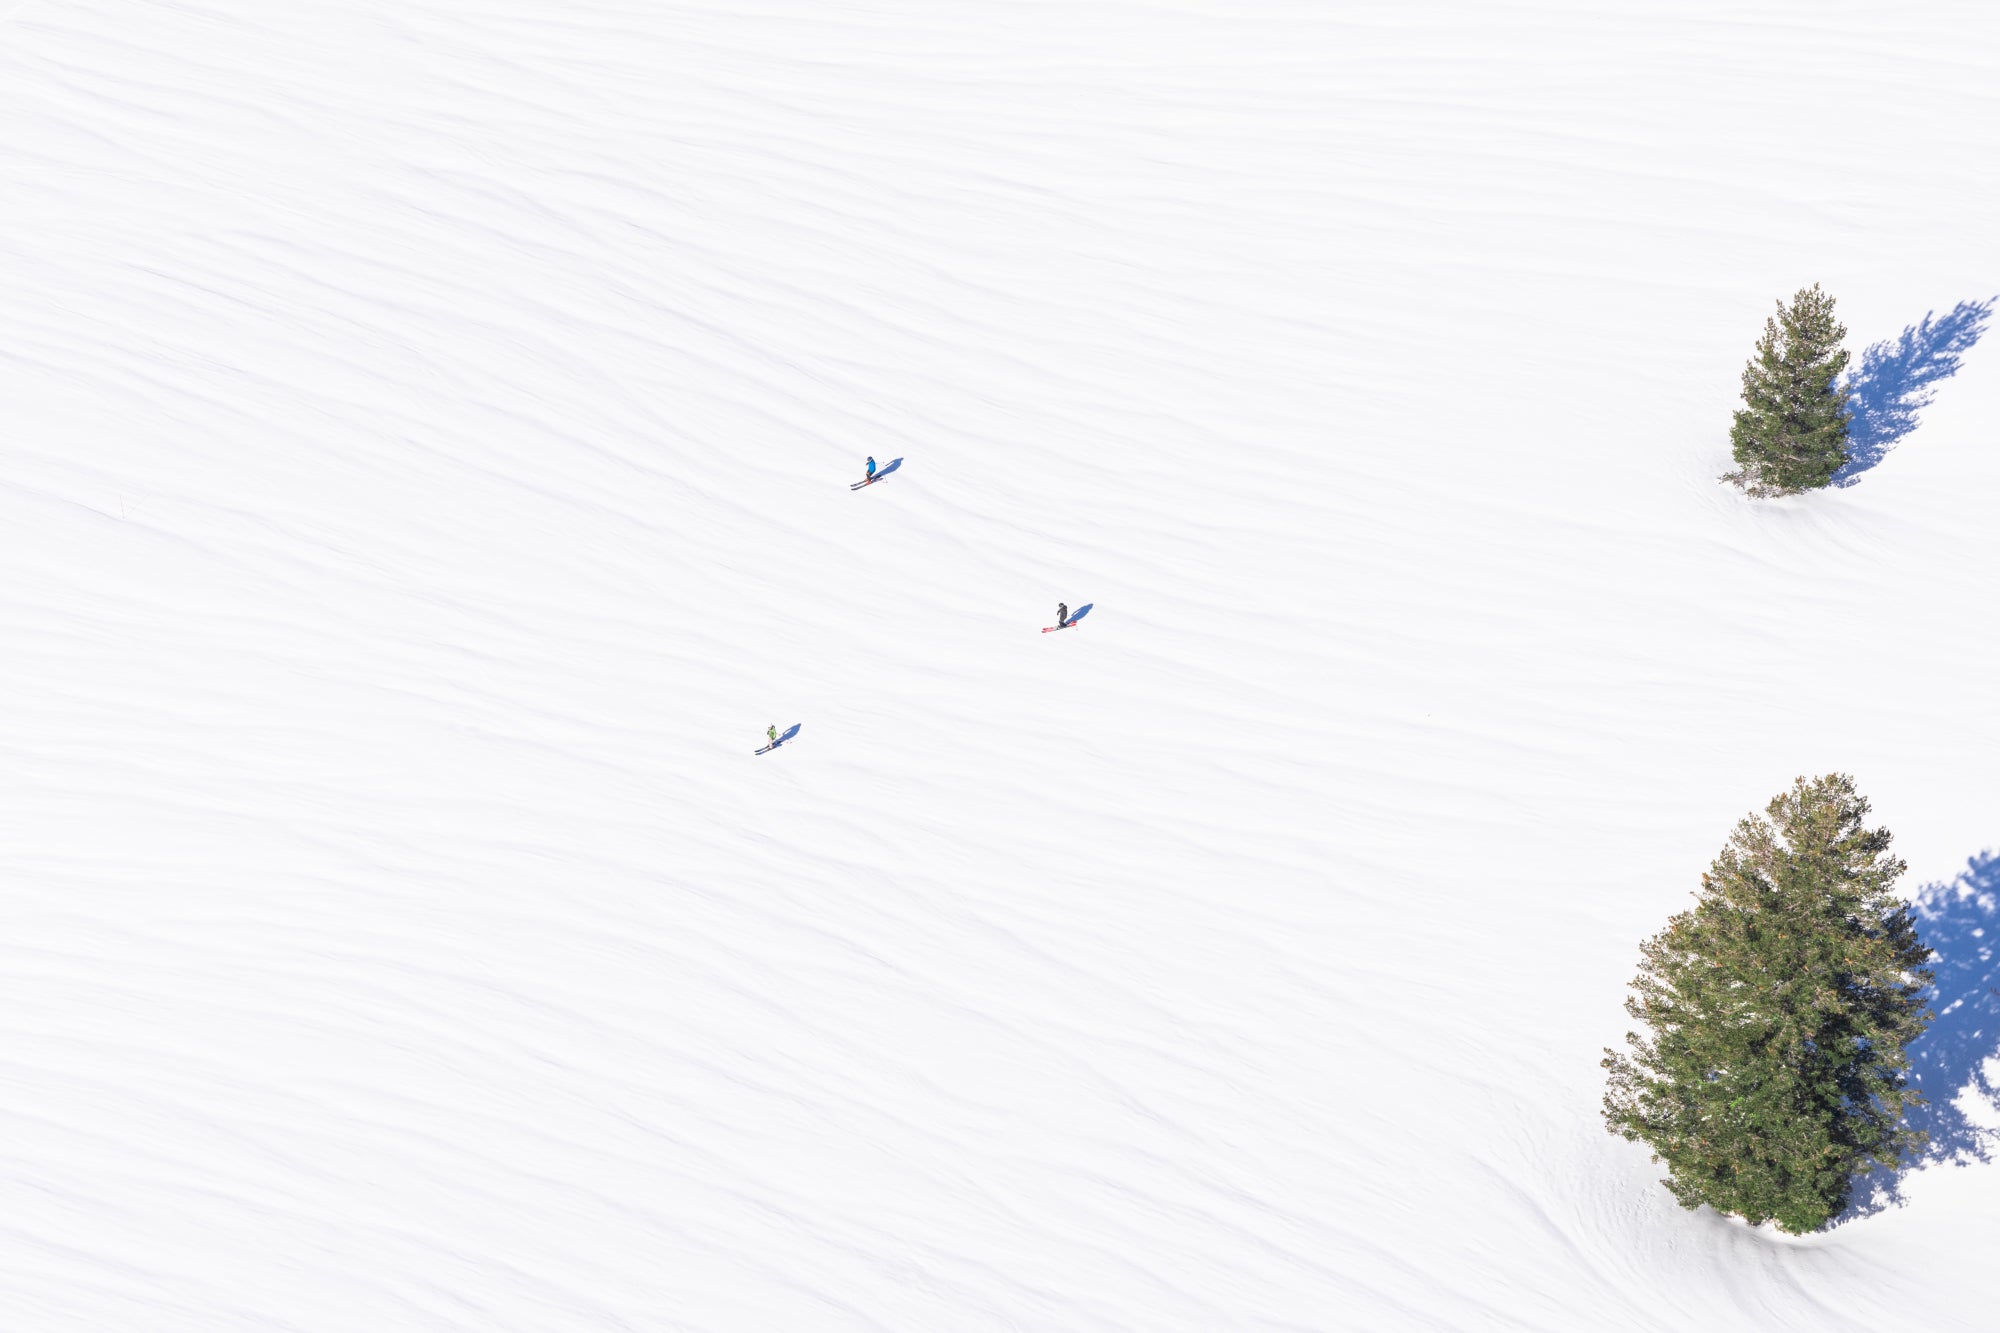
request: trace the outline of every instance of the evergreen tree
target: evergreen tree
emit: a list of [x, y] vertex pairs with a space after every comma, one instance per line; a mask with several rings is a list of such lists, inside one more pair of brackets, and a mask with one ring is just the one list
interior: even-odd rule
[[1758, 496], [1790, 494], [1826, 486], [1847, 459], [1848, 392], [1841, 380], [1850, 356], [1840, 345], [1847, 331], [1834, 317], [1834, 299], [1815, 285], [1797, 292], [1788, 308], [1780, 301], [1777, 314], [1769, 320], [1741, 380], [1745, 408], [1734, 413], [1731, 438], [1737, 469], [1724, 477]]
[[1889, 830], [1862, 826], [1870, 807], [1845, 774], [1797, 783], [1738, 826], [1702, 881], [1695, 905], [1646, 942], [1626, 1011], [1649, 1032], [1627, 1034], [1630, 1055], [1606, 1050], [1605, 1118], [1611, 1133], [1648, 1144], [1670, 1173], [1664, 1184], [1688, 1209], [1704, 1204], [1797, 1234], [1817, 1229], [1846, 1207], [1852, 1176], [1876, 1163], [1894, 1168], [1926, 1138], [1902, 1123], [1906, 1108], [1923, 1100], [1906, 1086], [1907, 1047], [1932, 1020], [1922, 995], [1932, 978], [1909, 909], [1891, 890], [1905, 863], [1887, 854]]

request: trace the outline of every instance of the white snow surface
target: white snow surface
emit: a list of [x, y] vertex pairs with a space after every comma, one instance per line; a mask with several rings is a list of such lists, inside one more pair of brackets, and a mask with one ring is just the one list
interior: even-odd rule
[[[2000, 567], [2000, 346], [1973, 344], [1893, 450], [1846, 488], [1761, 504], [1719, 484], [1741, 367], [1775, 299], [1817, 280], [1837, 296], [1856, 353], [2000, 289], [2000, 20], [1991, 4], [1245, 0], [26, 0], [0, 21], [0, 855], [0, 1326], [8, 1330], [1963, 1330], [1991, 1328], [2000, 1166], [1939, 1163], [1803, 1241], [1673, 1204], [1644, 1150], [1606, 1135], [1597, 1106], [1639, 940], [1682, 907], [1734, 822], [1802, 774], [1853, 772], [1909, 861], [1913, 896], [2000, 844], [1995, 573]], [[1077, 630], [1043, 636], [1058, 600], [1095, 607]], [[865, 454], [901, 469], [854, 493]], [[753, 757], [770, 723], [798, 738]]]

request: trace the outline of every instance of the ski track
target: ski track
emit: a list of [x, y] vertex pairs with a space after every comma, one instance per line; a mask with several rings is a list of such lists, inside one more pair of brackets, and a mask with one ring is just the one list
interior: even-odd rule
[[[2000, 361], [1979, 345], [1887, 460], [1850, 489], [1758, 506], [1717, 485], [1740, 365], [1773, 298], [1818, 279], [1839, 297], [1853, 350], [1995, 291], [1997, 21], [1982, 5], [1305, 3], [416, 3], [62, 0], [0, 15], [0, 552], [0, 782], [0, 1327], [28, 1330], [1650, 1330], [1981, 1326], [2000, 1208], [1990, 1167], [1918, 1172], [1905, 1205], [1798, 1242], [1673, 1207], [1643, 1155], [1600, 1131], [1598, 1048], [1617, 1039], [1637, 940], [1680, 907], [1733, 821], [1802, 772], [1854, 771], [1923, 883], [2000, 841], [1992, 699]], [[1057, 599], [1096, 607], [1076, 634], [1038, 635]], [[849, 494], [865, 454], [901, 469]], [[799, 737], [753, 758], [770, 722]]]

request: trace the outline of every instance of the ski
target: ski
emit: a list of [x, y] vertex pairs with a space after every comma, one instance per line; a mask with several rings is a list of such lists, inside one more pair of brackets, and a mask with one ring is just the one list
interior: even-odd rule
[[876, 478], [871, 478], [860, 482], [851, 484], [850, 491], [857, 491], [862, 488], [873, 483]]
[[1067, 624], [1050, 627], [1044, 627], [1041, 632], [1045, 633], [1054, 632], [1058, 630], [1077, 627], [1076, 622], [1073, 620]]

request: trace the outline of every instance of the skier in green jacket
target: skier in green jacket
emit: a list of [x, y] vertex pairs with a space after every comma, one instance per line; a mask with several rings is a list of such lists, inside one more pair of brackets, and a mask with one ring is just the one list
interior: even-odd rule
[[772, 747], [777, 744], [777, 730], [774, 723], [767, 729], [767, 737]]

